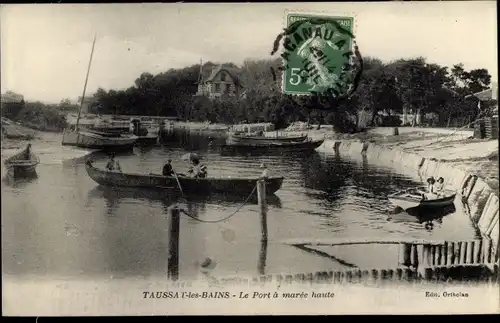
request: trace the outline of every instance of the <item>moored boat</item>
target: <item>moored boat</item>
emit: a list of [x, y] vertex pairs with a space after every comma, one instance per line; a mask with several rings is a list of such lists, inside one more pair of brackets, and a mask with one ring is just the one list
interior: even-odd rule
[[124, 149], [133, 147], [138, 138], [137, 136], [130, 134], [124, 134], [100, 131], [89, 129], [81, 130], [69, 130], [64, 132], [63, 135], [62, 145], [69, 146], [73, 146], [81, 148], [98, 149]]
[[142, 127], [141, 120], [136, 118], [132, 118], [130, 122], [130, 127], [129, 129], [131, 133], [137, 136], [137, 140], [136, 143], [140, 145], [150, 145], [155, 144], [158, 142], [159, 132], [158, 130], [154, 131], [154, 129], [147, 129], [144, 127]]
[[81, 104], [78, 113], [75, 128], [70, 127], [63, 132], [62, 145], [69, 146], [73, 146], [81, 148], [100, 149], [106, 150], [109, 149], [117, 149], [132, 148], [138, 137], [132, 134], [128, 135], [110, 131], [102, 131], [90, 129], [80, 128], [81, 113], [85, 100], [85, 94], [93, 55], [96, 39], [96, 35], [93, 41], [91, 53], [81, 100]]
[[252, 144], [244, 143], [234, 143], [226, 144], [222, 146], [223, 151], [257, 151], [261, 152], [284, 151], [312, 151], [319, 147], [325, 140], [314, 140], [311, 139], [298, 142], [277, 142]]
[[228, 145], [265, 145], [285, 143], [289, 143], [304, 142], [308, 137], [308, 135], [286, 135], [266, 136], [258, 134], [253, 135], [243, 134], [229, 133], [226, 143]]
[[[97, 183], [104, 186], [127, 187], [180, 190], [185, 194], [209, 194], [213, 192], [220, 192], [218, 193], [230, 192], [233, 194], [239, 194], [247, 196], [253, 192], [257, 184], [258, 178], [225, 178], [221, 177], [217, 178], [195, 178], [184, 176], [180, 173], [177, 177], [173, 176], [169, 177], [160, 175], [150, 174], [128, 173], [109, 171], [104, 170], [93, 166], [92, 161], [86, 160], [86, 170], [89, 176]], [[266, 193], [270, 195], [274, 193], [281, 188], [283, 181], [283, 177], [270, 177], [266, 179]]]
[[400, 191], [395, 193], [388, 196], [389, 201], [405, 210], [413, 209], [417, 208], [434, 209], [447, 207], [453, 204], [456, 196], [456, 191], [452, 190], [445, 189], [441, 194], [434, 198], [428, 198], [427, 195], [422, 192], [422, 190], [416, 189], [407, 189], [409, 190]]
[[36, 168], [40, 161], [38, 157], [32, 152], [31, 148], [31, 144], [28, 144], [27, 147], [20, 152], [8, 158], [4, 162], [5, 166], [7, 170], [7, 175], [12, 178], [36, 176]]

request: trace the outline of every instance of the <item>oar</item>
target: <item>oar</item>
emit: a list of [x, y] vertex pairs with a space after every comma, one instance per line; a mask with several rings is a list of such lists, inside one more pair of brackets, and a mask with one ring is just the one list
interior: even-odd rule
[[175, 177], [179, 188], [181, 192], [181, 193], [183, 197], [184, 195], [180, 182], [176, 173], [173, 169], [172, 171]]

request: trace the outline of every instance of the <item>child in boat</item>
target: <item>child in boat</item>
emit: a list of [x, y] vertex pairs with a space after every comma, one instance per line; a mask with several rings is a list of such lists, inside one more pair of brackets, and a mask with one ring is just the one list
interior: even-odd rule
[[115, 156], [116, 155], [112, 154], [107, 164], [106, 165], [106, 170], [111, 171], [116, 171], [121, 172], [121, 167], [118, 161], [116, 159], [115, 161]]
[[31, 158], [31, 143], [28, 143], [27, 147], [25, 151], [25, 158], [26, 160], [30, 160]]
[[200, 171], [198, 175], [198, 178], [206, 178], [207, 174], [207, 167], [206, 165], [202, 165], [200, 168]]
[[434, 189], [435, 193], [439, 196], [442, 196], [444, 193], [444, 179], [443, 177], [439, 177], [436, 184], [434, 185]]
[[436, 194], [435, 184], [436, 182], [434, 178], [435, 177], [431, 177], [427, 179], [428, 186], [427, 187], [427, 192], [425, 193], [425, 197], [427, 200], [436, 199], [438, 195], [439, 194]]

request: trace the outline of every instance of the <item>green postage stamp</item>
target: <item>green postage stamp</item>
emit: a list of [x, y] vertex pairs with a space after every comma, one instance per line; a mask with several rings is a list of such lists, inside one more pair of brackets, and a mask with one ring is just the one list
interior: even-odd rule
[[330, 94], [334, 96], [339, 96], [348, 91], [350, 85], [349, 76], [350, 64], [353, 53], [353, 32], [354, 18], [345, 16], [330, 16], [302, 13], [288, 13], [286, 17], [286, 27], [283, 36], [283, 65], [282, 89], [285, 94]]

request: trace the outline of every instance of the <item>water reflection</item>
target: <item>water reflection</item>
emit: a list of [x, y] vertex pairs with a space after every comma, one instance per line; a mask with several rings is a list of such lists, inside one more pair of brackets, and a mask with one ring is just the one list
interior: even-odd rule
[[[88, 191], [88, 199], [102, 198], [109, 202], [111, 207], [118, 201], [124, 199], [147, 200], [154, 201], [167, 202], [170, 204], [177, 203], [196, 204], [194, 203], [205, 204], [230, 205], [238, 203], [253, 204], [258, 204], [258, 200], [255, 193], [249, 198], [235, 194], [221, 193], [212, 193], [209, 195], [191, 195], [183, 196], [180, 192], [171, 190], [167, 191], [120, 187], [108, 187], [99, 185]], [[281, 199], [275, 195], [270, 195], [266, 197], [267, 204], [276, 208], [282, 208]]]
[[394, 209], [393, 214], [388, 215], [387, 221], [413, 223], [422, 224], [426, 230], [433, 230], [436, 225], [443, 225], [443, 218], [456, 212], [456, 208], [454, 204], [453, 204], [444, 208], [434, 209], [420, 209], [416, 208], [405, 211], [397, 207]]
[[21, 188], [31, 183], [36, 181], [39, 177], [37, 172], [21, 177], [14, 177], [7, 174], [5, 174], [2, 178], [2, 183], [13, 188]]

